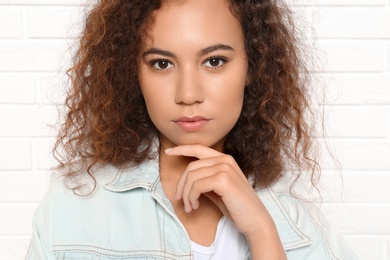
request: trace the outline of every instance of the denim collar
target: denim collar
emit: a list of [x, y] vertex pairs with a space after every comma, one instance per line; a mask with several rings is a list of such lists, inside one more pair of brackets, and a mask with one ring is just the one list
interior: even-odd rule
[[158, 158], [154, 159], [148, 160], [137, 166], [131, 167], [126, 167], [119, 170], [115, 177], [113, 181], [105, 185], [104, 188], [111, 191], [118, 192], [123, 192], [131, 190], [137, 188], [143, 188], [147, 190], [151, 191], [159, 181], [159, 167]]
[[[114, 192], [124, 192], [139, 188], [145, 189], [151, 192], [153, 196], [159, 198], [173, 213], [174, 211], [168, 199], [165, 195], [159, 177], [159, 168], [158, 157], [144, 162], [136, 167], [130, 167], [119, 170], [114, 180], [104, 186], [105, 189]], [[300, 230], [298, 228], [287, 212], [279, 198], [271, 188], [257, 190], [257, 193], [263, 203], [266, 207], [273, 219], [277, 228], [281, 240], [285, 250], [289, 250], [299, 248], [307, 245], [311, 243], [310, 238]]]

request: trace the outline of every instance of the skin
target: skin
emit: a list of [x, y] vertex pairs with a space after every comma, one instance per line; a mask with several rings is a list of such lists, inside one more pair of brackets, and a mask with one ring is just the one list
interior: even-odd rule
[[139, 81], [149, 115], [159, 132], [161, 148], [160, 157], [160, 177], [165, 193], [170, 200], [178, 217], [185, 227], [191, 239], [202, 245], [209, 246], [214, 240], [217, 224], [223, 214], [228, 217], [247, 238], [254, 259], [286, 259], [274, 222], [234, 159], [222, 151], [224, 139], [236, 123], [241, 112], [248, 66], [244, 43], [244, 36], [239, 21], [232, 15], [226, 2], [222, 0], [190, 0], [183, 2], [165, 2], [162, 8], [155, 13], [154, 21], [150, 28], [150, 36], [145, 38], [144, 47], [140, 57]]
[[[235, 124], [241, 112], [247, 69], [247, 62], [241, 27], [237, 20], [229, 13], [228, 19], [214, 19], [222, 15], [212, 10], [227, 9], [218, 0], [200, 4], [195, 1], [190, 1], [183, 4], [173, 4], [164, 7], [157, 13], [151, 33], [153, 39], [149, 39], [142, 54], [141, 63], [140, 83], [150, 117], [161, 134], [161, 140], [164, 148], [185, 144], [201, 144], [221, 150], [223, 139]], [[190, 117], [200, 116], [208, 120], [205, 126], [198, 131], [186, 131], [179, 127], [175, 121], [183, 116]]]

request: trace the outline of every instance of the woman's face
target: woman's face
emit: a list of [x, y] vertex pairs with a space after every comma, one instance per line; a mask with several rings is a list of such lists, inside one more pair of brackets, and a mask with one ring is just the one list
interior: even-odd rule
[[153, 22], [148, 31], [150, 37], [146, 37], [140, 59], [139, 81], [150, 118], [160, 133], [160, 138], [163, 148], [171, 147], [184, 144], [200, 144], [220, 150], [222, 146], [224, 138], [234, 126], [238, 119], [242, 108], [244, 91], [247, 74], [247, 61], [244, 43], [244, 35], [239, 22], [232, 14], [225, 0], [189, 0], [187, 1], [166, 1], [162, 8], [156, 12]]

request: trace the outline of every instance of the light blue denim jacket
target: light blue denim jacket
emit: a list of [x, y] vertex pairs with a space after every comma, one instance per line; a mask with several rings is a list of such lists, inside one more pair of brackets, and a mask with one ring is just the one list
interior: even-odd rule
[[[33, 219], [33, 236], [27, 258], [31, 260], [54, 259], [181, 259], [193, 259], [190, 239], [184, 227], [175, 214], [169, 200], [165, 195], [159, 177], [158, 160], [150, 160], [137, 167], [121, 171], [111, 166], [101, 168], [96, 174], [97, 182], [96, 190], [91, 195], [84, 197], [76, 195], [65, 187], [60, 179], [53, 180], [49, 190], [36, 212]], [[277, 193], [271, 189], [258, 190], [258, 195], [272, 216], [289, 260], [311, 259], [315, 260], [328, 259], [357, 259], [341, 237], [329, 229], [328, 225], [312, 217], [304, 203], [288, 194]], [[251, 259], [249, 248], [245, 259]]]

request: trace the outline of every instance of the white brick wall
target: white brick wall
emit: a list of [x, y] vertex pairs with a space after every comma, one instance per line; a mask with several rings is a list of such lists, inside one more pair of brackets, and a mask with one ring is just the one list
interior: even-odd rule
[[[390, 260], [390, 143], [390, 0], [289, 0], [307, 15], [318, 39], [320, 65], [315, 67], [317, 72], [326, 84], [328, 98], [325, 107], [329, 129], [329, 142], [342, 166], [343, 184], [338, 180], [339, 171], [326, 164], [323, 176], [325, 197], [322, 208], [331, 222], [344, 236], [362, 259]], [[55, 134], [49, 125], [56, 123], [56, 111], [55, 104], [60, 102], [63, 91], [60, 85], [64, 82], [58, 72], [63, 71], [69, 59], [69, 43], [79, 30], [77, 23], [83, 8], [81, 0], [0, 0], [0, 259], [23, 259], [31, 235], [31, 216], [44, 194], [48, 184], [47, 169], [54, 164], [49, 151]]]
[[303, 0], [298, 2], [306, 8], [317, 36], [320, 51], [319, 56], [323, 64], [318, 70], [320, 77], [324, 77], [327, 89], [327, 102], [325, 108], [330, 138], [329, 142], [342, 166], [343, 184], [339, 181], [337, 170], [327, 164], [323, 177], [328, 198], [324, 200], [322, 208], [332, 225], [342, 233], [361, 259], [390, 260], [390, 192], [388, 186], [390, 182], [390, 50], [390, 0]]

